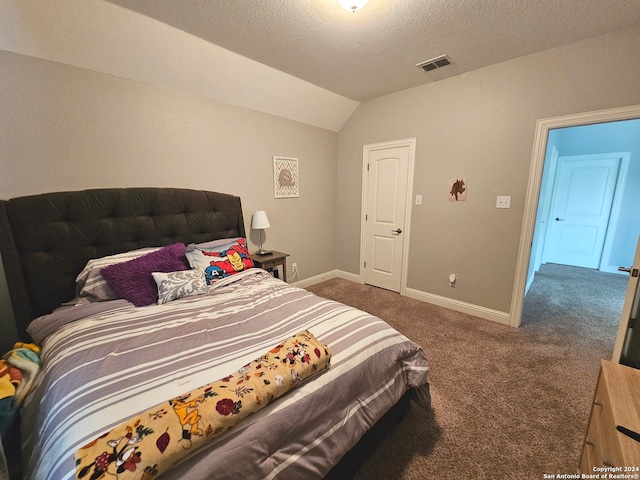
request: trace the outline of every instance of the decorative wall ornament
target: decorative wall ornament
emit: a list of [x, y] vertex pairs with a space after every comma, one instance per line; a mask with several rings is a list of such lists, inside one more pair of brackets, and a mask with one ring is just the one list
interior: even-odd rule
[[274, 184], [275, 198], [282, 198], [299, 197], [299, 181], [298, 160], [297, 158], [274, 156], [273, 158], [274, 176]]
[[461, 201], [465, 201], [467, 196], [467, 186], [466, 177], [459, 177], [461, 178], [449, 179], [449, 201], [454, 202]]

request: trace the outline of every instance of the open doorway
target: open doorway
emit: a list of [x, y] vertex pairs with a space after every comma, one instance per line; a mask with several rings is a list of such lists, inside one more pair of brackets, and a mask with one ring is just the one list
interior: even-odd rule
[[545, 204], [549, 204], [551, 191], [545, 182], [555, 170], [558, 158], [564, 155], [581, 155], [617, 152], [630, 152], [628, 169], [624, 192], [620, 200], [620, 215], [616, 229], [609, 234], [609, 245], [604, 253], [606, 258], [604, 272], [614, 272], [618, 266], [629, 266], [632, 262], [640, 228], [640, 219], [637, 213], [637, 206], [640, 202], [640, 105], [601, 112], [596, 112], [539, 121], [537, 130], [521, 239], [511, 313], [511, 325], [519, 326], [523, 317], [525, 293], [532, 284], [535, 272], [543, 263], [544, 241], [549, 217], [545, 215]]
[[[631, 265], [640, 226], [640, 216], [636, 214], [638, 201], [634, 194], [624, 196], [627, 188], [640, 190], [640, 167], [631, 168], [631, 158], [640, 159], [640, 118], [582, 126], [573, 126], [554, 129], [549, 132], [528, 273], [522, 316], [522, 325], [552, 322], [565, 324], [568, 331], [577, 332], [585, 330], [589, 337], [599, 339], [603, 344], [604, 351], [613, 351], [628, 281], [627, 274], [618, 272], [617, 267]], [[618, 147], [631, 148], [633, 151], [615, 151]]]
[[617, 273], [618, 266], [627, 266], [632, 262], [640, 228], [640, 218], [636, 212], [640, 200], [640, 119], [626, 120], [551, 129], [549, 133], [539, 194], [527, 279], [527, 287], [532, 282], [534, 274], [544, 262], [593, 268], [604, 272]]

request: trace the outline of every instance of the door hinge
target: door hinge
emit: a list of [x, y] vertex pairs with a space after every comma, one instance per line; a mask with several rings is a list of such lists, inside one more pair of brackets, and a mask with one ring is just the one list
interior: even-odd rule
[[365, 221], [368, 221], [368, 214], [365, 214]]
[[366, 266], [367, 262], [365, 260], [364, 262], [364, 268], [366, 268]]
[[369, 171], [370, 165], [368, 162], [367, 167], [367, 171]]
[[636, 319], [629, 319], [628, 325], [628, 329], [633, 329], [635, 327]]

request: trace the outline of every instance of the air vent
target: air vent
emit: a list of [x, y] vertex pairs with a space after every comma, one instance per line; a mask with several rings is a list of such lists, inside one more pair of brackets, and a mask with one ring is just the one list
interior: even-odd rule
[[451, 64], [450, 58], [445, 54], [429, 60], [416, 64], [416, 66], [427, 72], [438, 69]]

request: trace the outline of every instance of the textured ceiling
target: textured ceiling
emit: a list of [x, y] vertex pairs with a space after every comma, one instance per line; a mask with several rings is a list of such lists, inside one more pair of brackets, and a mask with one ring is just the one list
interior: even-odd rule
[[[368, 5], [356, 13], [347, 12], [334, 0], [108, 0], [113, 3], [160, 21], [237, 53], [354, 100], [361, 101], [434, 81], [532, 53], [640, 24], [640, 0], [370, 0]], [[427, 73], [417, 68], [415, 64], [448, 53], [453, 65]]]

